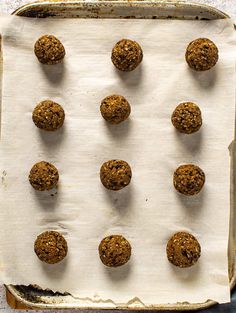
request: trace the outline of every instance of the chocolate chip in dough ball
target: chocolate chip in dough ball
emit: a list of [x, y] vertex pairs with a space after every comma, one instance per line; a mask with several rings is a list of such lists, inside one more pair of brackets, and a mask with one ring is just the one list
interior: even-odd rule
[[52, 65], [55, 64], [62, 62], [63, 59], [65, 55], [65, 49], [63, 45], [60, 41], [59, 39], [52, 35], [42, 35], [36, 42], [34, 46], [34, 50], [35, 54], [40, 62], [44, 64]]
[[111, 59], [115, 67], [121, 71], [130, 72], [128, 71], [133, 71], [141, 62], [143, 58], [143, 54], [142, 50], [140, 46], [137, 42], [127, 39], [123, 39], [116, 43], [117, 44], [113, 47], [112, 52]]
[[122, 96], [120, 95], [110, 95], [112, 96], [108, 96], [102, 100], [100, 108], [101, 113], [104, 119], [111, 124], [118, 124], [122, 122], [128, 118], [130, 114], [131, 110], [129, 102]]
[[112, 190], [119, 190], [129, 185], [132, 175], [131, 169], [128, 163], [122, 160], [110, 160], [102, 164], [100, 171], [100, 178], [102, 183], [107, 189]]
[[65, 239], [59, 232], [53, 231], [46, 231], [42, 233], [36, 238], [34, 245], [34, 250], [36, 254], [41, 261], [49, 264], [53, 264], [57, 263], [61, 261], [66, 257], [68, 249], [66, 240]]
[[119, 235], [110, 235], [112, 236], [105, 237], [101, 242], [99, 246], [99, 255], [101, 260], [103, 264], [109, 267], [116, 267], [121, 266], [128, 262], [131, 256], [131, 246], [130, 244], [123, 236]]
[[172, 115], [171, 120], [173, 125], [179, 132], [187, 134], [191, 134], [197, 132], [200, 128], [202, 124], [201, 110], [200, 109], [197, 105], [191, 102], [183, 102], [185, 103], [180, 103], [175, 109]]
[[198, 260], [201, 254], [201, 249], [200, 245], [198, 241], [194, 236], [189, 233], [185, 232], [178, 232], [173, 235], [169, 240], [167, 244], [166, 251], [168, 260], [174, 265], [183, 268], [190, 267], [194, 265]]
[[187, 46], [185, 57], [188, 64], [193, 70], [200, 71], [205, 71], [211, 69], [217, 63], [218, 59], [218, 49], [216, 45], [210, 40], [206, 38], [199, 38], [189, 43], [188, 48]]
[[49, 190], [53, 188], [57, 185], [59, 178], [59, 174], [57, 168], [52, 164], [48, 162], [42, 161], [35, 164], [30, 171], [29, 177], [29, 181], [33, 188], [37, 190], [42, 191]]
[[177, 191], [185, 195], [189, 195], [189, 196], [197, 194], [200, 192], [205, 182], [205, 175], [201, 168], [195, 165], [191, 164], [186, 164], [178, 167], [174, 173], [173, 178], [173, 184]]
[[35, 107], [35, 108], [32, 114], [32, 118], [35, 125], [39, 128], [48, 131], [54, 131], [62, 127], [63, 123], [64, 123], [65, 115], [63, 108], [57, 103], [50, 100], [45, 100], [41, 102]]

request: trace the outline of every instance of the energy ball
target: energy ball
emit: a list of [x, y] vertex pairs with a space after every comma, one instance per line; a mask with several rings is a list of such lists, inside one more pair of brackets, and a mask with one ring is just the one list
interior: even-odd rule
[[211, 69], [217, 62], [218, 60], [218, 49], [216, 45], [210, 40], [206, 38], [200, 38], [190, 42], [190, 43], [187, 48], [186, 51], [185, 57], [188, 64], [193, 70], [199, 71], [203, 71]]
[[99, 255], [101, 260], [103, 264], [109, 267], [116, 267], [121, 266], [128, 262], [131, 256], [131, 246], [130, 244], [123, 236], [119, 235], [110, 235], [112, 236], [105, 237], [101, 242], [99, 246]]
[[169, 261], [170, 262], [174, 265], [183, 268], [189, 267], [195, 264], [198, 260], [201, 254], [201, 248], [199, 243], [196, 238], [192, 235], [186, 232], [178, 232], [173, 235], [169, 240], [166, 247], [167, 257]]
[[191, 102], [186, 102], [184, 103], [180, 103], [175, 109], [172, 115], [171, 120], [173, 125], [179, 132], [187, 134], [191, 134], [199, 130], [202, 124], [202, 120], [200, 108], [195, 104]]
[[116, 43], [117, 44], [113, 47], [112, 52], [111, 59], [116, 68], [120, 70], [121, 71], [130, 72], [128, 71], [133, 71], [141, 62], [143, 58], [143, 54], [142, 50], [140, 46], [137, 42], [127, 39], [123, 39]]
[[52, 65], [55, 64], [62, 62], [63, 59], [65, 55], [65, 50], [63, 45], [60, 41], [59, 39], [52, 35], [42, 35], [36, 42], [34, 46], [34, 50], [35, 54], [40, 62], [44, 64]]
[[65, 114], [63, 108], [57, 103], [50, 100], [45, 100], [41, 102], [40, 102], [35, 108], [32, 114], [32, 118], [35, 125], [39, 128], [48, 131], [54, 131], [58, 129], [63, 125], [65, 117]]
[[29, 181], [33, 188], [37, 190], [42, 191], [49, 190], [53, 188], [57, 185], [59, 178], [59, 174], [57, 168], [52, 164], [48, 162], [42, 161], [37, 163], [32, 167], [32, 168], [29, 175]]
[[117, 95], [110, 95], [112, 96], [108, 96], [102, 100], [100, 108], [101, 113], [104, 119], [111, 124], [118, 124], [122, 122], [128, 118], [130, 114], [131, 110], [130, 104], [129, 103], [123, 96]]
[[65, 258], [67, 254], [68, 249], [66, 240], [65, 239], [61, 234], [55, 231], [46, 231], [42, 233], [36, 238], [34, 245], [34, 250], [39, 259], [44, 262], [50, 264], [54, 264], [59, 262]]
[[205, 182], [205, 175], [201, 168], [195, 165], [191, 164], [185, 164], [187, 165], [182, 165], [178, 167], [174, 173], [173, 178], [173, 183], [176, 190], [182, 194], [190, 196], [193, 195], [198, 194], [202, 188]]
[[119, 190], [129, 185], [132, 175], [131, 169], [128, 163], [122, 160], [110, 160], [102, 164], [100, 171], [100, 177], [101, 181], [104, 186], [105, 187], [110, 190]]

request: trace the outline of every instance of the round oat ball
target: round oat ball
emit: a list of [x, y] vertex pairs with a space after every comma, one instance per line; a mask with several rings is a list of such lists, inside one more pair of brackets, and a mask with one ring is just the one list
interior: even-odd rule
[[34, 245], [34, 250], [39, 259], [44, 262], [50, 264], [54, 264], [59, 262], [65, 258], [67, 254], [68, 249], [66, 240], [65, 239], [61, 234], [55, 231], [46, 231], [42, 233], [36, 238]]
[[63, 108], [57, 103], [50, 100], [45, 100], [41, 102], [40, 102], [35, 108], [32, 114], [32, 118], [35, 125], [39, 128], [48, 131], [54, 131], [62, 127], [63, 123], [64, 123], [65, 115]]
[[121, 71], [130, 72], [128, 71], [133, 71], [141, 62], [143, 58], [143, 54], [142, 50], [140, 46], [137, 42], [127, 39], [123, 39], [116, 43], [117, 44], [113, 47], [112, 52], [111, 59], [116, 68], [120, 70]]
[[101, 113], [104, 119], [111, 124], [118, 124], [122, 122], [128, 118], [130, 114], [131, 110], [129, 102], [122, 96], [120, 95], [110, 95], [112, 96], [108, 96], [102, 100], [100, 108]]
[[177, 191], [185, 195], [194, 195], [199, 193], [203, 186], [205, 182], [205, 175], [201, 168], [195, 165], [191, 164], [186, 164], [178, 167], [174, 173], [173, 178], [173, 184]]
[[33, 188], [37, 190], [42, 191], [49, 190], [53, 188], [57, 185], [59, 178], [59, 174], [57, 168], [52, 164], [48, 162], [42, 161], [35, 164], [30, 171], [29, 177], [29, 181]]
[[197, 71], [203, 71], [211, 69], [217, 62], [218, 60], [218, 49], [216, 45], [210, 40], [206, 38], [199, 38], [189, 43], [188, 48], [187, 46], [185, 57], [187, 62], [190, 67], [191, 68]]
[[44, 64], [52, 65], [55, 64], [62, 62], [63, 59], [65, 55], [65, 50], [63, 45], [60, 41], [59, 39], [52, 35], [42, 35], [36, 42], [34, 46], [34, 50], [35, 54], [40, 62]]
[[99, 255], [101, 260], [103, 264], [109, 267], [116, 267], [121, 266], [128, 262], [131, 256], [131, 246], [130, 244], [123, 236], [119, 235], [110, 235], [112, 236], [105, 237], [101, 242], [99, 246]]
[[199, 130], [202, 124], [201, 110], [200, 109], [197, 105], [191, 102], [183, 102], [185, 103], [180, 103], [175, 109], [172, 115], [171, 120], [173, 125], [179, 132], [187, 134], [191, 134]]
[[173, 235], [169, 240], [166, 247], [167, 257], [169, 261], [170, 262], [174, 265], [183, 268], [189, 267], [195, 264], [198, 260], [201, 254], [201, 248], [199, 243], [196, 238], [192, 235], [186, 232], [178, 232]]
[[122, 160], [110, 160], [102, 164], [100, 171], [100, 177], [101, 181], [104, 186], [105, 187], [110, 190], [119, 190], [129, 185], [132, 175], [131, 169], [128, 163]]

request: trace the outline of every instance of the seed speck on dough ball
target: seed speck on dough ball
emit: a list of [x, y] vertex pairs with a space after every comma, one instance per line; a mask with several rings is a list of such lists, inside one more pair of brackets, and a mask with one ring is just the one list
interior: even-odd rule
[[120, 95], [110, 95], [112, 96], [108, 96], [102, 100], [100, 108], [101, 113], [104, 119], [111, 124], [118, 124], [122, 122], [128, 118], [130, 114], [131, 110], [129, 102], [122, 96]]
[[103, 264], [109, 267], [116, 267], [121, 266], [128, 262], [131, 256], [131, 246], [129, 242], [123, 236], [119, 235], [110, 235], [112, 236], [105, 237], [101, 242], [99, 246], [99, 255], [101, 260]]
[[143, 54], [142, 50], [140, 46], [137, 42], [127, 39], [123, 39], [116, 43], [117, 44], [113, 47], [112, 52], [111, 59], [115, 67], [121, 71], [130, 72], [128, 71], [133, 71], [141, 62], [143, 58]]
[[53, 188], [57, 185], [59, 178], [59, 174], [57, 168], [52, 164], [48, 162], [42, 161], [37, 163], [31, 168], [29, 176], [29, 181], [32, 186], [35, 190], [42, 191], [49, 190]]
[[171, 120], [173, 125], [179, 132], [187, 134], [191, 134], [198, 131], [200, 128], [202, 124], [201, 110], [200, 109], [197, 105], [191, 102], [183, 102], [185, 103], [180, 103], [175, 109], [172, 115]]
[[49, 264], [53, 264], [57, 263], [61, 261], [66, 257], [68, 249], [66, 240], [65, 239], [61, 234], [55, 231], [46, 231], [42, 233], [36, 238], [34, 245], [34, 250], [36, 254], [41, 261]]
[[32, 118], [35, 125], [39, 128], [48, 131], [54, 131], [62, 127], [65, 117], [65, 113], [62, 107], [57, 103], [50, 100], [45, 100], [41, 102], [35, 107], [35, 108], [32, 114]]
[[116, 191], [122, 189], [127, 186], [128, 186], [131, 180], [132, 174], [131, 168], [130, 167], [128, 163], [122, 160], [110, 160], [102, 164], [100, 171], [100, 178], [102, 183], [107, 189]]
[[202, 189], [205, 182], [205, 175], [201, 168], [195, 165], [191, 164], [186, 164], [178, 167], [174, 173], [173, 178], [173, 184], [177, 191], [185, 195], [191, 196], [192, 195], [198, 194], [201, 190]]
[[210, 40], [206, 38], [199, 38], [189, 43], [189, 44], [186, 50], [185, 57], [187, 62], [190, 67], [191, 68], [197, 71], [205, 71], [211, 69], [217, 63], [218, 59], [218, 49], [216, 45]]
[[173, 235], [169, 240], [167, 244], [166, 251], [168, 260], [174, 265], [183, 268], [189, 267], [194, 265], [198, 260], [201, 254], [201, 249], [200, 245], [198, 241], [194, 236], [189, 233], [185, 232], [178, 232]]
[[59, 39], [52, 35], [42, 35], [36, 42], [34, 46], [34, 50], [35, 54], [40, 62], [44, 64], [52, 65], [55, 64], [62, 62], [63, 59], [65, 55], [65, 49], [63, 45], [60, 41]]

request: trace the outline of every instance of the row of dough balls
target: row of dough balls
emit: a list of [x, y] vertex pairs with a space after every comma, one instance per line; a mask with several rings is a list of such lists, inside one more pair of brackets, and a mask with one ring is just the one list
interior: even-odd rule
[[[65, 119], [65, 114], [64, 110], [61, 105], [53, 101], [49, 100], [44, 100], [39, 103], [33, 110], [32, 118], [34, 123], [38, 128], [48, 131], [54, 131], [62, 127]], [[202, 118], [201, 111], [197, 104], [190, 102], [183, 102], [177, 106], [172, 114], [171, 119], [172, 123], [177, 130], [182, 133], [191, 134], [199, 130], [202, 124]], [[131, 110], [130, 104], [123, 96], [119, 95], [111, 95], [104, 98], [101, 102], [100, 109], [102, 117], [109, 123], [114, 125], [119, 124], [124, 121], [129, 117]]]
[[[201, 248], [199, 242], [192, 234], [185, 232], [177, 232], [168, 241], [166, 247], [167, 259], [174, 265], [183, 268], [189, 267], [195, 264], [198, 260], [201, 254]], [[66, 240], [60, 232], [52, 231], [45, 231], [36, 238], [34, 245], [34, 250], [39, 259], [43, 262], [50, 264], [54, 264], [60, 262], [66, 257], [68, 249]], [[131, 245], [127, 239], [121, 235], [111, 235], [104, 238], [99, 245], [98, 250], [100, 258], [103, 264], [109, 267], [118, 267], [127, 263], [131, 257]]]
[[[195, 195], [199, 193], [203, 187], [205, 182], [205, 174], [202, 169], [198, 166], [193, 164], [185, 164], [179, 166], [175, 171], [173, 175], [173, 184], [176, 190], [180, 193], [187, 196], [191, 196]], [[100, 169], [100, 180], [104, 187], [110, 190], [117, 191], [122, 189], [126, 187], [131, 183], [132, 173], [130, 165], [126, 161], [122, 160], [114, 159], [103, 163]], [[45, 161], [41, 161], [35, 164], [34, 164], [30, 171], [29, 176], [29, 181], [32, 186], [35, 190], [41, 191], [50, 190], [56, 187], [58, 183], [59, 179], [59, 173], [57, 168], [52, 164]]]
[[[208, 70], [216, 64], [218, 60], [218, 49], [214, 43], [210, 39], [206, 38], [199, 38], [191, 42], [190, 42], [186, 49], [185, 58], [189, 66], [193, 69], [197, 71], [203, 71]], [[116, 43], [112, 50], [111, 55], [111, 59], [115, 67], [119, 70], [129, 72], [127, 71], [132, 71], [142, 62], [143, 56], [143, 52], [141, 46], [135, 41], [127, 39], [122, 39]], [[51, 35], [42, 35], [36, 42], [34, 46], [34, 50], [35, 54], [40, 62], [44, 64], [56, 64], [61, 62], [65, 56], [65, 49], [62, 43], [55, 36]]]

